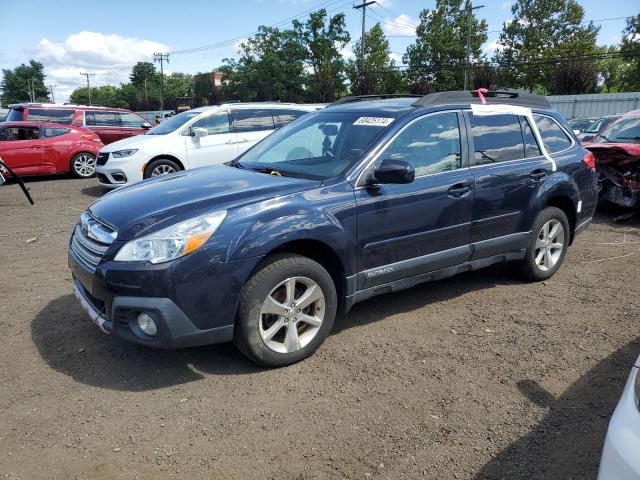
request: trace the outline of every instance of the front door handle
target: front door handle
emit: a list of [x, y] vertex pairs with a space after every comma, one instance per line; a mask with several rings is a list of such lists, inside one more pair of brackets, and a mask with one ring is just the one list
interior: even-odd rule
[[547, 174], [545, 170], [542, 169], [538, 169], [533, 171], [530, 173], [530, 178], [535, 182], [540, 182], [544, 180], [546, 178]]
[[465, 196], [471, 192], [471, 185], [467, 183], [459, 183], [450, 187], [447, 192], [449, 197], [456, 198], [460, 198]]

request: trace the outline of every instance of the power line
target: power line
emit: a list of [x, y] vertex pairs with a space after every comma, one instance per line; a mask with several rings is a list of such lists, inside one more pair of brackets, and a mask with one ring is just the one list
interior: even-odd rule
[[357, 10], [361, 10], [362, 15], [361, 22], [361, 49], [360, 53], [361, 71], [361, 75], [364, 75], [365, 69], [365, 32], [366, 28], [365, 24], [366, 12], [366, 7], [375, 4], [375, 0], [365, 1], [367, 0], [362, 0], [362, 3], [358, 5], [354, 5], [353, 8]]
[[[169, 62], [169, 53], [154, 53], [154, 62], [159, 60], [160, 64], [160, 110], [164, 110], [164, 78], [163, 67], [164, 61]], [[146, 78], [145, 80], [145, 89], [146, 87]]]

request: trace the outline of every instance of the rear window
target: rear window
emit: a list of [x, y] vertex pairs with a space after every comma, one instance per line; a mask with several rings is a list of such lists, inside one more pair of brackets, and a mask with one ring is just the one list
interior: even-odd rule
[[469, 117], [475, 149], [475, 155], [472, 164], [477, 165], [496, 163], [524, 158], [524, 144], [519, 120], [516, 115], [474, 115], [469, 112]]
[[70, 109], [37, 108], [30, 107], [28, 111], [28, 120], [35, 122], [43, 122], [56, 123], [64, 125], [71, 125], [73, 120], [74, 110]]
[[85, 125], [90, 126], [118, 126], [117, 113], [115, 112], [89, 111], [85, 111]]
[[246, 132], [270, 130], [274, 130], [274, 123], [271, 110], [238, 109], [233, 112], [233, 129], [237, 132]]
[[550, 153], [558, 152], [566, 149], [571, 146], [571, 140], [557, 122], [549, 117], [538, 115], [534, 115], [534, 119], [539, 130], [546, 150]]
[[65, 128], [47, 127], [46, 127], [44, 131], [45, 133], [45, 137], [50, 138], [60, 136], [66, 134], [70, 132], [70, 129]]

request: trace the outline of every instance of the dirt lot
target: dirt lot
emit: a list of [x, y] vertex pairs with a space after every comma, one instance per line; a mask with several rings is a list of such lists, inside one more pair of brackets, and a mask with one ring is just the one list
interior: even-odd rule
[[577, 479], [594, 478], [608, 421], [640, 345], [637, 314], [640, 303], [640, 229], [637, 221], [613, 224], [614, 211], [599, 212], [594, 225], [575, 242], [561, 271], [547, 283], [522, 284], [505, 265], [381, 297], [355, 307], [351, 314], [336, 321], [335, 331], [312, 359], [285, 369], [265, 370], [252, 365], [229, 345], [174, 351], [154, 351], [110, 339], [95, 328], [74, 299], [66, 259], [66, 244], [80, 212], [104, 192], [91, 180], [41, 179], [28, 182], [37, 205], [30, 208], [16, 185], [0, 187], [0, 332], [0, 478], [46, 479], [219, 478], [259, 479], [366, 478], [486, 479], [547, 478]]

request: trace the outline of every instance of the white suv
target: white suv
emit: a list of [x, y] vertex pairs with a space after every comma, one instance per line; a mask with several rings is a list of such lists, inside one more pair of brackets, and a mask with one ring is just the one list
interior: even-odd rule
[[233, 103], [190, 110], [169, 118], [143, 135], [136, 136], [112, 143], [101, 149], [97, 159], [96, 174], [101, 185], [114, 188], [155, 176], [191, 168], [223, 163], [232, 160], [276, 129], [309, 112], [317, 110], [323, 106], [279, 103]]

